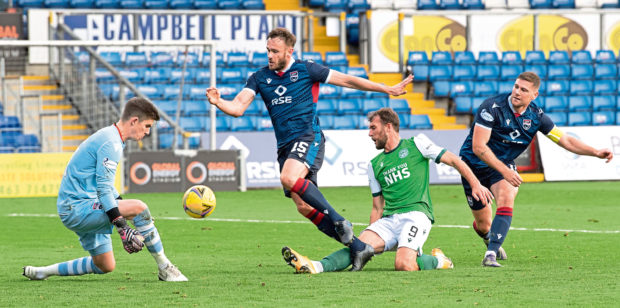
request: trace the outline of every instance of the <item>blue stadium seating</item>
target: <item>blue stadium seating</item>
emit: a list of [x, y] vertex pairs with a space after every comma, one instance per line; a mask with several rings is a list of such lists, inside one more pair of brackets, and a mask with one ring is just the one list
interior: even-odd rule
[[143, 81], [145, 77], [146, 72], [146, 68], [133, 68], [129, 69], [121, 69], [118, 71], [120, 75], [124, 77], [128, 80], [133, 83], [139, 83]]
[[568, 111], [568, 101], [566, 96], [547, 96], [545, 100], [545, 110], [547, 113], [558, 112], [564, 112]]
[[308, 0], [308, 6], [311, 7], [323, 7], [325, 3], [325, 0]]
[[614, 112], [610, 111], [597, 111], [592, 113], [592, 124], [596, 126], [597, 125], [614, 125], [616, 122], [615, 116]]
[[342, 87], [341, 90], [340, 94], [342, 98], [348, 99], [351, 98], [364, 98], [366, 94], [365, 91], [362, 91], [357, 89], [345, 87]]
[[72, 8], [94, 8], [95, 5], [94, 0], [70, 0], [69, 2], [69, 6]]
[[617, 68], [616, 64], [601, 63], [597, 63], [595, 67], [594, 72], [594, 76], [596, 80], [605, 79], [615, 79], [617, 75]]
[[144, 7], [150, 9], [167, 9], [168, 7], [169, 1], [167, 0], [144, 0]]
[[145, 8], [144, 5], [144, 0], [120, 0], [120, 7], [126, 9], [141, 9]]
[[159, 99], [162, 95], [161, 87], [155, 86], [156, 85], [145, 84], [141, 84], [136, 86], [137, 90], [147, 97], [152, 100], [155, 99]]
[[590, 52], [586, 50], [576, 50], [572, 52], [571, 61], [574, 64], [592, 64], [593, 60]]
[[466, 64], [462, 65], [455, 65], [453, 69], [453, 80], [474, 80], [476, 77], [476, 65]]
[[[210, 84], [211, 72], [207, 69], [206, 69], [201, 68], [196, 70], [194, 75], [195, 79], [195, 82], [199, 84]], [[217, 71], [216, 75], [222, 72], [221, 68], [220, 70]]]
[[217, 3], [217, 8], [223, 10], [241, 10], [242, 8], [242, 2], [244, 1], [238, 0], [218, 0]]
[[568, 125], [571, 126], [587, 126], [592, 125], [592, 113], [590, 112], [570, 112], [568, 116]]
[[567, 64], [554, 64], [548, 66], [548, 71], [547, 75], [548, 79], [553, 80], [560, 80], [569, 79], [571, 75], [570, 66]]
[[105, 9], [109, 9], [120, 8], [120, 0], [95, 0], [95, 7], [98, 8]]
[[591, 80], [571, 80], [570, 83], [570, 95], [591, 95], [593, 92], [593, 81]]
[[320, 64], [324, 64], [323, 58], [319, 52], [304, 52], [302, 55], [302, 60], [311, 60], [316, 63]]
[[358, 122], [358, 116], [354, 115], [345, 115], [341, 116], [338, 116], [334, 117], [334, 121], [333, 126], [334, 129], [357, 129], [358, 125], [357, 120]]
[[145, 67], [149, 65], [148, 59], [146, 53], [144, 52], [126, 52], [125, 55], [124, 65], [128, 67]]
[[399, 120], [400, 121], [399, 126], [401, 128], [407, 128], [409, 127], [410, 115], [411, 114], [407, 114], [401, 113], [402, 114], [398, 114]]
[[479, 107], [484, 101], [487, 98], [483, 97], [474, 97], [472, 100], [472, 113], [475, 115]]
[[503, 51], [502, 54], [501, 64], [504, 65], [522, 65], [523, 63], [520, 52], [516, 51]]
[[360, 114], [361, 110], [361, 100], [359, 99], [340, 99], [338, 103], [338, 115], [349, 115]]
[[344, 52], [325, 52], [325, 65], [331, 67], [340, 67], [344, 66], [346, 67], [350, 64]]
[[408, 57], [406, 65], [410, 68], [414, 76], [414, 81], [427, 81], [429, 73], [429, 61], [426, 52], [422, 51], [410, 51]]
[[593, 99], [592, 107], [594, 111], [615, 111], [616, 109], [616, 100], [615, 96], [611, 95], [607, 95], [603, 96], [594, 96]]
[[525, 64], [537, 65], [546, 65], [547, 63], [544, 52], [539, 50], [534, 51], [532, 50], [528, 50], [530, 51], [526, 51], [525, 62]]
[[[183, 101], [182, 104], [183, 112], [185, 115], [192, 116], [205, 116], [209, 114], [210, 104], [204, 100], [192, 100], [188, 101]], [[203, 88], [203, 92], [204, 94], [204, 90]]]
[[408, 127], [414, 129], [432, 129], [432, 125], [429, 116], [425, 114], [415, 114], [413, 115], [409, 115], [409, 123]]
[[345, 23], [345, 27], [347, 35], [347, 39], [348, 43], [355, 45], [359, 44], [359, 28], [360, 30], [359, 21], [359, 17], [358, 13], [354, 12], [351, 14], [347, 14], [346, 16]]
[[252, 55], [252, 59], [250, 63], [251, 67], [263, 67], [268, 65], [268, 56], [266, 52], [253, 52]]
[[437, 10], [441, 9], [441, 8], [437, 2], [438, 1], [432, 0], [418, 0], [417, 3], [417, 9], [420, 10]]
[[552, 0], [530, 0], [530, 8], [535, 9], [549, 9], [553, 8], [553, 5]]
[[[504, 93], [511, 92], [514, 87], [515, 80], [508, 80], [504, 81], [501, 81], [497, 82], [497, 93]], [[541, 89], [538, 90], [541, 91]]]
[[452, 78], [452, 66], [448, 65], [431, 65], [429, 71], [429, 81], [432, 82], [439, 80], [448, 80]]
[[199, 65], [198, 54], [191, 52], [186, 53], [182, 52], [180, 52], [177, 57], [176, 64], [175, 62], [176, 66], [180, 68], [184, 65], [187, 67], [198, 67]]
[[540, 77], [541, 80], [546, 80], [547, 78], [547, 67], [546, 65], [536, 64], [531, 64], [529, 65], [525, 65], [524, 71], [528, 71], [532, 72], [536, 74]]
[[459, 0], [440, 0], [440, 8], [446, 10], [458, 10], [463, 9]]
[[575, 7], [575, 0], [552, 0], [552, 7], [558, 9], [574, 9]]
[[366, 70], [364, 67], [350, 66], [347, 70], [347, 74], [363, 78], [368, 79], [368, 75]]
[[217, 0], [194, 0], [194, 6], [196, 9], [207, 10], [213, 10], [217, 9]]
[[238, 67], [233, 67], [229, 68], [222, 68], [220, 69], [221, 73], [221, 77], [217, 79], [220, 81], [218, 82], [226, 83], [230, 83], [245, 82], [246, 80], [246, 74], [244, 70], [242, 68]]
[[261, 107], [265, 104], [261, 101], [263, 100], [255, 99], [248, 105], [248, 108], [244, 111], [244, 116], [261, 116], [263, 111]]
[[337, 114], [337, 102], [336, 100], [328, 99], [319, 99], [316, 106], [317, 110], [317, 114], [322, 115], [333, 115]]
[[250, 65], [249, 57], [247, 53], [243, 52], [229, 52], [227, 55], [227, 66], [230, 67], [246, 67]]
[[205, 98], [205, 93], [206, 91], [204, 86], [200, 85], [187, 85], [184, 89], [188, 88], [186, 96], [190, 99], [193, 100], [204, 100]]
[[234, 98], [243, 88], [244, 84], [242, 83], [233, 83], [229, 84], [220, 84], [218, 87], [219, 90], [222, 98], [230, 100]]
[[550, 65], [557, 64], [570, 64], [570, 59], [568, 55], [567, 51], [560, 50], [556, 50], [554, 51], [550, 51], [549, 53], [549, 57], [548, 62]]
[[436, 97], [448, 97], [450, 93], [450, 90], [451, 82], [447, 80], [439, 80], [441, 81], [437, 81], [433, 82], [433, 95]]
[[347, 9], [347, 4], [345, 0], [325, 0], [324, 9], [328, 11], [328, 12], [335, 13], [345, 12]]
[[387, 108], [388, 107], [392, 108], [395, 112], [400, 113], [407, 114], [411, 114], [411, 110], [407, 100], [403, 99], [389, 99]]
[[270, 117], [262, 116], [260, 117], [256, 117], [255, 120], [256, 129], [259, 131], [262, 131], [273, 130], [273, 125]]
[[231, 119], [230, 126], [230, 130], [233, 131], [252, 131], [255, 129], [255, 125], [252, 121], [252, 118], [248, 116], [244, 116], [240, 117], [234, 117]]
[[592, 97], [590, 96], [570, 96], [568, 102], [569, 112], [586, 111], [592, 111], [593, 102], [592, 101]]
[[546, 112], [547, 116], [549, 116], [556, 126], [566, 126], [568, 123], [568, 117], [566, 112]]
[[468, 97], [460, 96], [454, 98], [455, 113], [460, 114], [471, 114], [472, 112], [472, 97]]
[[341, 87], [329, 84], [321, 84], [319, 88], [319, 98], [338, 98], [340, 97]]
[[320, 126], [322, 129], [333, 129], [334, 123], [334, 115], [321, 115], [323, 116], [319, 116], [319, 120]]
[[48, 8], [65, 8], [69, 7], [69, 1], [67, 0], [44, 0], [43, 2], [45, 7]]
[[476, 78], [478, 80], [495, 80], [499, 79], [500, 73], [500, 69], [499, 65], [478, 65], [477, 69]]
[[22, 8], [40, 8], [44, 7], [44, 1], [42, 0], [19, 0], [16, 2], [17, 6], [18, 6]]
[[360, 14], [358, 13], [364, 12], [370, 9], [371, 7], [369, 1], [365, 0], [348, 0], [347, 7], [348, 11], [354, 14]]
[[474, 82], [470, 81], [452, 81], [450, 85], [450, 97], [465, 96], [471, 96], [474, 92]]
[[[201, 61], [201, 66], [206, 68], [210, 67], [211, 53], [209, 52], [203, 52], [202, 58]], [[216, 67], [224, 67], [225, 65], [223, 54], [220, 52], [216, 52]]]
[[[162, 111], [168, 115], [175, 115], [177, 107], [177, 102], [172, 100], [154, 100], [153, 103]], [[164, 122], [166, 121], [159, 121], [159, 123]]]
[[231, 123], [230, 125], [232, 117], [224, 115], [220, 116], [217, 116], [216, 119], [216, 131], [230, 131]]
[[446, 51], [433, 51], [432, 54], [431, 60], [431, 65], [451, 65], [453, 64], [453, 60], [450, 52]]
[[99, 54], [103, 60], [114, 66], [120, 66], [122, 65], [121, 54], [118, 52], [102, 52]]
[[152, 52], [150, 58], [151, 56], [151, 64], [155, 67], [173, 67], [174, 63], [173, 58], [171, 54], [167, 52]]
[[194, 1], [192, 0], [170, 0], [169, 3], [169, 7], [172, 9], [193, 9], [194, 7]]
[[610, 50], [598, 50], [596, 53], [595, 62], [598, 64], [615, 64], [616, 62], [616, 58], [614, 52]]
[[22, 153], [26, 153], [41, 152], [41, 146], [36, 135], [30, 134], [20, 134], [15, 137], [15, 142], [14, 146], [17, 150], [17, 152]]
[[503, 80], [509, 80], [514, 81], [523, 71], [523, 66], [519, 65], [503, 65], [501, 66], [500, 75], [500, 79]]
[[474, 88], [474, 95], [479, 97], [482, 96], [489, 96], [497, 94], [498, 92], [497, 82], [493, 81], [482, 81], [480, 82], [476, 82]]
[[379, 99], [365, 99], [362, 104], [361, 112], [363, 115], [367, 115], [370, 112], [378, 110], [378, 109], [386, 107], [387, 101]]
[[535, 105], [544, 110], [545, 108], [546, 97], [544, 96], [540, 96], [540, 95], [533, 101], [532, 101]]
[[178, 68], [174, 69], [169, 70], [170, 77], [169, 75], [169, 81], [172, 83], [180, 83], [182, 78], [183, 80], [184, 78], [184, 83], [190, 83], [194, 78], [194, 71], [188, 68], [186, 68], [184, 72], [182, 68]]
[[246, 1], [242, 1], [242, 8], [248, 10], [265, 10], [265, 5], [263, 1], [261, 0], [244, 0]]
[[481, 65], [499, 65], [500, 63], [496, 52], [492, 51], [480, 51], [478, 57], [478, 64]]
[[459, 65], [465, 65], [465, 64], [469, 65], [473, 65], [477, 64], [477, 62], [474, 55], [471, 51], [458, 51], [454, 52], [454, 64]]
[[206, 127], [203, 126], [205, 122], [201, 121], [200, 117], [192, 117], [184, 116], [180, 118], [179, 125], [186, 131], [191, 132], [195, 132], [206, 131]]
[[145, 70], [144, 77], [144, 82], [147, 83], [163, 83], [169, 81], [170, 69], [166, 68], [148, 68]]
[[594, 67], [590, 64], [572, 64], [571, 67], [571, 78], [574, 79], [592, 79], [594, 75]]
[[368, 129], [370, 124], [366, 116], [358, 116], [357, 123], [358, 124], [357, 128], [360, 129]]

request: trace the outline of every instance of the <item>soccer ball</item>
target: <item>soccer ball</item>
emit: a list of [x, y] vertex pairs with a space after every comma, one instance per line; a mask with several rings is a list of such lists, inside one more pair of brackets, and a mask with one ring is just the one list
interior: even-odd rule
[[189, 188], [185, 193], [183, 197], [183, 206], [185, 213], [194, 218], [203, 218], [208, 216], [212, 214], [216, 206], [216, 198], [214, 192], [208, 187], [204, 185], [196, 185]]

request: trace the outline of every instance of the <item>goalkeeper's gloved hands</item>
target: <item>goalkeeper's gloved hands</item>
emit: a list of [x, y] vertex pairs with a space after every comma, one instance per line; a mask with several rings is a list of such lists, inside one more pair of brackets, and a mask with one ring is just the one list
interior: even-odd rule
[[141, 251], [144, 245], [144, 237], [140, 235], [137, 231], [128, 226], [125, 217], [119, 216], [111, 222], [116, 226], [116, 228], [122, 240], [123, 246], [125, 250], [129, 253], [135, 253]]

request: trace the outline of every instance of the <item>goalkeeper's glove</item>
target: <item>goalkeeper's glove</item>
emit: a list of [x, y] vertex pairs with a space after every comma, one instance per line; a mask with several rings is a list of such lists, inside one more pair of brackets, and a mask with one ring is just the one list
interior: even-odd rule
[[[137, 231], [128, 226], [125, 218], [120, 215], [117, 207], [105, 213], [110, 217], [112, 224], [116, 226], [117, 231], [121, 237], [124, 249], [129, 253], [135, 253], [141, 251], [144, 245], [144, 237], [140, 235]], [[113, 212], [118, 212], [118, 216], [112, 220], [111, 216], [115, 216]]]

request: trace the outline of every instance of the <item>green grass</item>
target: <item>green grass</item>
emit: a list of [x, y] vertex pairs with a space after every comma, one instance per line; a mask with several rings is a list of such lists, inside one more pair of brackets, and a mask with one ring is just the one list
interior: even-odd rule
[[[295, 275], [280, 257], [281, 247], [287, 245], [317, 260], [342, 246], [319, 233], [311, 223], [239, 222], [215, 221], [219, 219], [307, 221], [296, 212], [293, 202], [284, 198], [280, 190], [257, 190], [244, 193], [217, 192], [218, 204], [212, 217], [202, 220], [156, 220], [168, 256], [191, 281], [184, 283], [165, 283], [157, 281], [156, 266], [148, 253], [129, 255], [124, 252], [116, 235], [113, 239], [117, 262], [116, 270], [109, 274], [51, 278], [44, 281], [29, 281], [20, 274], [24, 265], [46, 265], [85, 256], [76, 236], [64, 227], [57, 217], [10, 217], [9, 213], [56, 214], [55, 198], [0, 199], [0, 257], [1, 263], [0, 306], [137, 306], [160, 307], [177, 306], [252, 307], [297, 306], [302, 307], [335, 306], [371, 307], [376, 306], [613, 306], [620, 300], [620, 265], [618, 233], [591, 233], [564, 231], [534, 231], [535, 228], [602, 231], [620, 230], [618, 207], [618, 182], [560, 183], [524, 184], [517, 199], [512, 227], [527, 229], [511, 231], [504, 245], [509, 257], [502, 268], [493, 269], [480, 267], [484, 246], [472, 229], [445, 227], [449, 225], [470, 226], [472, 218], [459, 185], [431, 186], [437, 221], [425, 246], [427, 252], [439, 246], [456, 263], [453, 270], [415, 272], [393, 272], [394, 252], [375, 257], [362, 272], [344, 272], [315, 275]], [[371, 205], [368, 187], [355, 188], [322, 188], [328, 200], [346, 217], [356, 223], [367, 223]], [[155, 217], [186, 217], [180, 205], [181, 193], [128, 194], [124, 198], [139, 198], [148, 203]], [[362, 231], [363, 226], [356, 225], [356, 232]]]

